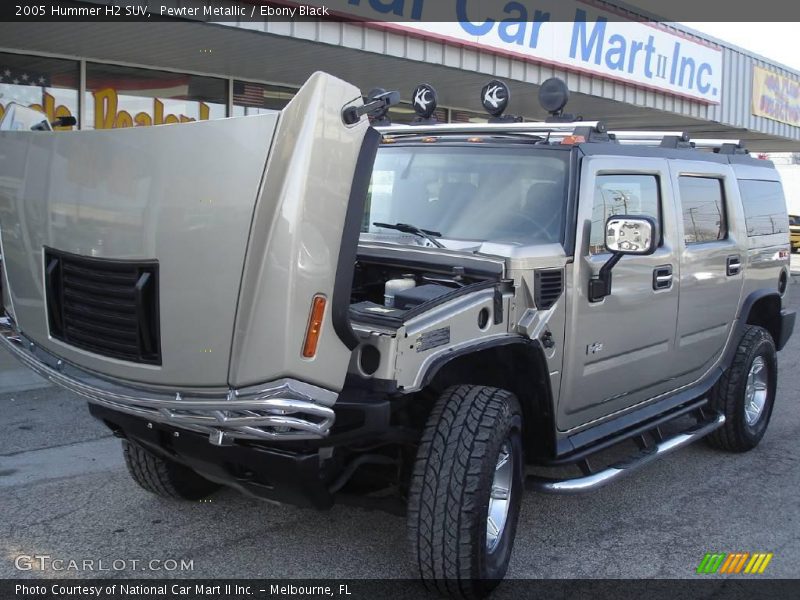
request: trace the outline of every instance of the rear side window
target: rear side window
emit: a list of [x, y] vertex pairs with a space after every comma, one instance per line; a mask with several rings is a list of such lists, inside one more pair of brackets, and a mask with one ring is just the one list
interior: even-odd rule
[[684, 240], [687, 245], [722, 240], [727, 237], [727, 226], [723, 195], [722, 180], [714, 178], [687, 176], [680, 176], [679, 181], [679, 187], [681, 200], [684, 231]]
[[776, 181], [752, 180], [738, 180], [739, 187], [743, 205], [748, 236], [757, 236], [784, 233], [788, 231], [788, 218], [785, 200], [781, 184]]
[[616, 215], [647, 216], [655, 220], [661, 232], [661, 214], [658, 178], [654, 175], [624, 174], [609, 174], [596, 176], [589, 250], [591, 254], [598, 254], [606, 252], [604, 231], [606, 220], [610, 217]]
[[789, 215], [791, 216], [789, 216], [790, 226], [800, 226], [800, 216]]

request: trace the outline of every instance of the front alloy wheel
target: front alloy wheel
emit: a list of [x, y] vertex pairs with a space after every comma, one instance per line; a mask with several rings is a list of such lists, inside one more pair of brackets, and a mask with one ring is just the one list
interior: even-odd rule
[[487, 520], [487, 550], [490, 554], [496, 549], [503, 536], [508, 519], [511, 493], [513, 485], [513, 473], [514, 465], [513, 446], [509, 438], [501, 446], [497, 459], [490, 495]]

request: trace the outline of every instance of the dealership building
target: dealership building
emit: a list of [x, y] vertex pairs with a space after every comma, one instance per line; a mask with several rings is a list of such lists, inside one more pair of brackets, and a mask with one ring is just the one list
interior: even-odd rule
[[75, 20], [40, 19], [0, 24], [0, 117], [10, 101], [41, 108], [51, 119], [68, 114], [77, 117], [79, 129], [143, 126], [254, 114], [284, 106], [313, 71], [322, 70], [354, 83], [365, 93], [376, 87], [400, 90], [403, 102], [391, 111], [393, 122], [408, 122], [414, 117], [410, 95], [417, 83], [428, 82], [438, 90], [438, 120], [460, 122], [485, 120], [478, 93], [490, 79], [504, 80], [512, 90], [509, 112], [534, 121], [546, 117], [537, 100], [538, 85], [554, 75], [564, 79], [573, 93], [567, 110], [589, 120], [604, 120], [611, 129], [639, 129], [688, 132], [692, 137], [738, 139], [753, 152], [800, 151], [800, 72], [676, 24], [646, 22], [612, 4], [548, 0], [492, 4], [497, 15], [478, 13], [478, 0], [436, 0], [438, 22], [427, 18], [425, 0], [335, 0], [301, 3], [323, 9], [332, 16], [314, 20], [299, 17], [299, 2], [282, 1], [271, 15], [263, 3], [253, 0], [238, 3], [167, 0], [149, 8], [152, 17], [130, 22], [115, 13], [120, 2], [71, 2], [69, 6], [111, 10], [109, 14]]

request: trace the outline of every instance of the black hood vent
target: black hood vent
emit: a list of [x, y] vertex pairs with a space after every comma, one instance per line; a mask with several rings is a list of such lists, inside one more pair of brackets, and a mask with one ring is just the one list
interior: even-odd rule
[[79, 256], [46, 248], [44, 256], [45, 280], [48, 321], [51, 336], [72, 346], [110, 357], [146, 364], [161, 364], [161, 358], [158, 301], [158, 265], [156, 261], [135, 261], [102, 259]]
[[534, 300], [535, 304], [538, 309], [548, 309], [554, 304], [561, 294], [563, 290], [563, 270], [544, 269], [534, 271]]

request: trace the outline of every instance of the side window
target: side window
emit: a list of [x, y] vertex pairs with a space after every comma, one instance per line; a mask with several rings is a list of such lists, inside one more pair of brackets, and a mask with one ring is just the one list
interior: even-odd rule
[[[739, 187], [742, 200], [748, 237], [756, 236], [787, 233], [788, 229], [786, 204], [781, 184], [776, 181], [754, 180], [739, 180]], [[800, 225], [800, 219], [794, 216], [789, 218], [792, 225]]]
[[723, 195], [722, 180], [715, 178], [687, 176], [680, 176], [679, 181], [679, 188], [681, 200], [684, 231], [684, 240], [687, 245], [720, 240], [727, 238], [727, 226]]
[[658, 224], [661, 232], [661, 214], [658, 179], [655, 175], [617, 174], [596, 176], [589, 250], [591, 254], [598, 254], [606, 252], [604, 241], [605, 237], [604, 230], [606, 221], [609, 217], [622, 214], [640, 216], [648, 216], [654, 218]]

